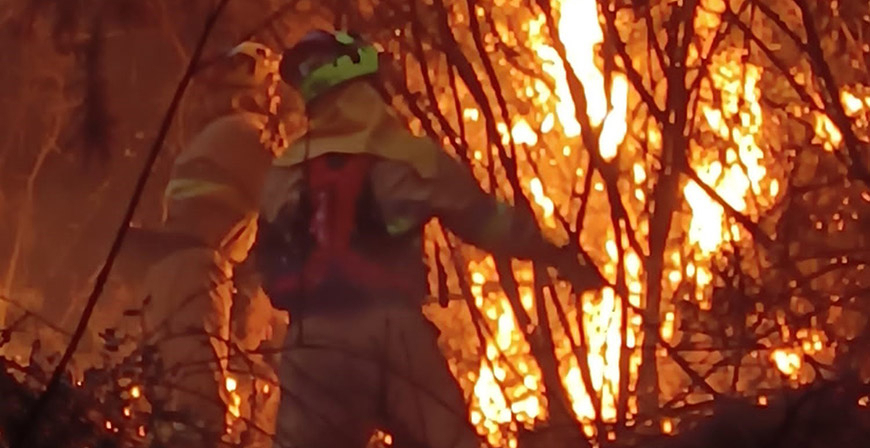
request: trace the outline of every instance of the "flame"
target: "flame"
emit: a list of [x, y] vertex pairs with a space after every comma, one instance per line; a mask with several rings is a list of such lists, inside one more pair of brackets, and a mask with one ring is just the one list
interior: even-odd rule
[[828, 151], [832, 151], [841, 145], [843, 138], [842, 134], [836, 124], [835, 125], [828, 115], [817, 113], [814, 126], [816, 137], [813, 141], [813, 143], [822, 143], [823, 147]]
[[[742, 62], [727, 50], [714, 57], [710, 72], [712, 84], [702, 85], [700, 104], [705, 123], [710, 131], [725, 148], [724, 160], [710, 156], [710, 152], [693, 141], [691, 154], [694, 158], [690, 163], [702, 182], [712, 188], [720, 198], [737, 212], [752, 215], [773, 204], [779, 191], [778, 180], [768, 178], [768, 171], [764, 164], [764, 153], [757, 142], [764, 120], [760, 102], [760, 91], [758, 84], [763, 73], [760, 67]], [[693, 259], [685, 268], [686, 277], [693, 278], [697, 287], [695, 298], [705, 308], [711, 306], [706, 293], [713, 277], [710, 268], [711, 259], [725, 243], [739, 241], [746, 236], [744, 230], [729, 220], [722, 205], [712, 198], [695, 181], [688, 181], [683, 188], [684, 196], [692, 212], [688, 233], [688, 243], [697, 249]], [[714, 101], [713, 91], [719, 95], [718, 101]], [[675, 281], [680, 274], [673, 274]], [[751, 196], [754, 202], [747, 201]]]
[[624, 74], [617, 74], [612, 81], [611, 95], [613, 103], [613, 108], [607, 115], [599, 138], [600, 154], [607, 162], [617, 157], [618, 147], [623, 141], [627, 132], [627, 123], [626, 119], [628, 90], [628, 82]]
[[130, 394], [132, 397], [137, 399], [141, 397], [141, 391], [140, 387], [138, 385], [134, 386], [130, 389]]
[[[506, 296], [502, 293], [484, 292], [484, 284], [491, 278], [496, 278], [494, 262], [490, 256], [480, 262], [470, 262], [468, 266], [472, 282], [471, 289], [475, 302], [489, 324], [495, 327], [494, 336], [484, 348], [485, 359], [481, 360], [476, 371], [460, 374], [460, 380], [468, 383], [473, 394], [469, 419], [493, 446], [511, 445], [515, 440], [512, 435], [503, 432], [504, 427], [515, 420], [520, 423], [530, 424], [539, 419], [545, 418], [543, 405], [544, 399], [540, 389], [540, 374], [529, 352], [529, 348], [518, 328], [511, 308]], [[528, 285], [532, 282], [531, 270], [523, 270], [519, 274], [521, 302], [528, 312], [532, 307], [533, 295]]]
[[[602, 157], [609, 161], [616, 156], [618, 145], [622, 143], [627, 131], [626, 119], [628, 90], [628, 82], [623, 74], [617, 73], [613, 75], [609, 99], [606, 93], [604, 76], [596, 61], [596, 47], [603, 42], [603, 33], [598, 17], [597, 3], [593, 0], [556, 1], [554, 7], [559, 13], [559, 37], [566, 49], [566, 58], [584, 87], [587, 104], [586, 112], [593, 126], [603, 125], [599, 141]], [[555, 81], [555, 89], [552, 93], [557, 98], [555, 113], [562, 128], [563, 135], [568, 138], [579, 136], [582, 130], [576, 118], [576, 108], [567, 81], [567, 73], [563, 62], [557, 51], [552, 46], [547, 44], [545, 34], [542, 29], [547, 19], [541, 15], [529, 23], [529, 37], [546, 73]], [[539, 81], [532, 90], [538, 93], [540, 104], [546, 104], [551, 94]], [[542, 132], [553, 130], [549, 121], [546, 126], [542, 126]]]
[[[493, 445], [514, 446], [517, 441], [500, 429], [514, 420], [524, 425], [546, 417], [545, 400], [541, 390], [541, 377], [528, 346], [516, 325], [512, 309], [503, 293], [483, 293], [486, 279], [496, 278], [493, 261], [489, 259], [468, 265], [475, 302], [496, 332], [484, 349], [486, 358], [479, 364], [476, 372], [460, 373], [460, 378], [470, 380], [473, 393], [470, 419]], [[640, 257], [631, 250], [625, 250], [626, 277], [629, 283], [629, 298], [619, 297], [611, 288], [582, 296], [582, 318], [586, 331], [588, 358], [581, 361], [590, 367], [594, 391], [587, 391], [581, 378], [580, 369], [567, 338], [558, 338], [556, 349], [563, 381], [572, 401], [572, 409], [579, 418], [589, 421], [598, 417], [608, 421], [615, 420], [620, 373], [619, 368], [620, 349], [624, 339], [631, 349], [637, 347], [640, 331], [640, 316], [632, 316], [629, 331], [624, 332], [621, 326], [623, 300], [639, 307], [641, 301], [643, 272]], [[604, 76], [596, 60], [596, 46], [603, 42], [603, 32], [599, 22], [597, 5], [594, 0], [553, 2], [560, 16], [559, 37], [566, 47], [568, 61], [583, 85], [587, 99], [586, 112], [592, 125], [602, 127], [599, 138], [600, 154], [607, 161], [615, 159], [627, 133], [628, 81], [623, 73], [612, 73], [609, 95]], [[556, 83], [553, 92], [541, 81], [534, 81], [522, 89], [540, 109], [541, 123], [535, 127], [525, 118], [516, 118], [509, 131], [503, 123], [497, 128], [504, 141], [512, 137], [516, 143], [531, 146], [540, 143], [542, 136], [555, 131], [560, 139], [575, 139], [582, 131], [575, 115], [576, 108], [567, 83], [566, 68], [557, 52], [548, 42], [549, 36], [543, 29], [547, 20], [541, 15], [528, 23], [528, 37], [545, 73]], [[544, 225], [555, 229], [555, 204], [537, 176], [526, 180], [531, 198], [542, 213]], [[611, 234], [605, 243], [609, 261], [605, 267], [606, 275], [615, 278], [619, 250]], [[534, 294], [530, 287], [520, 286], [521, 304], [528, 310], [533, 308]], [[639, 183], [646, 180], [646, 168], [640, 163], [632, 169]], [[521, 268], [517, 273], [528, 285], [533, 275], [528, 268]], [[479, 116], [475, 109], [465, 109], [462, 116], [475, 121]], [[593, 395], [600, 401], [602, 416], [596, 416], [592, 404]], [[571, 157], [571, 145], [565, 143], [561, 155]], [[580, 331], [574, 315], [572, 327], [567, 330], [575, 334]], [[639, 357], [632, 356], [632, 370], [637, 371]], [[594, 433], [593, 426], [586, 426], [585, 431]], [[596, 190], [603, 191], [603, 185], [596, 184]], [[483, 156], [475, 153], [475, 159], [480, 160]], [[514, 366], [504, 365], [506, 359]]]
[[[833, 151], [841, 146], [843, 142], [843, 136], [841, 130], [833, 121], [830, 116], [819, 112], [814, 112], [814, 129], [815, 135], [813, 141], [814, 144], [821, 144], [826, 151]], [[840, 99], [842, 105], [846, 116], [866, 125], [868, 116], [867, 115], [870, 110], [870, 94], [862, 95], [859, 93], [853, 93], [866, 89], [862, 86], [853, 86], [851, 92], [849, 88], [841, 90]]]
[[[238, 380], [231, 376], [227, 376], [225, 379], [225, 388], [229, 394], [229, 401], [227, 404], [227, 411], [231, 417], [238, 419], [241, 415], [242, 396], [237, 392], [238, 386]], [[228, 422], [232, 421], [231, 420], [228, 415]]]
[[555, 206], [554, 202], [544, 192], [543, 186], [540, 180], [536, 177], [531, 180], [529, 184], [530, 192], [533, 198], [534, 202], [538, 204], [543, 210], [545, 223], [549, 227], [554, 228], [556, 224], [554, 216]]

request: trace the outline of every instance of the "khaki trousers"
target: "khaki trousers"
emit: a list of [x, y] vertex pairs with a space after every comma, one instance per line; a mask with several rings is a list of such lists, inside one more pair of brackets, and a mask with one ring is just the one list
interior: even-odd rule
[[146, 333], [149, 341], [156, 346], [164, 368], [163, 379], [165, 384], [160, 394], [172, 410], [192, 412], [197, 421], [220, 434], [224, 431], [227, 395], [224, 386], [224, 373], [227, 367], [230, 313], [233, 287], [231, 276], [232, 265], [213, 250], [205, 248], [188, 248], [169, 255], [152, 267], [146, 279], [146, 285], [149, 301], [145, 307]]
[[297, 321], [292, 318], [288, 340], [282, 355], [281, 379], [282, 395], [275, 446], [309, 448], [364, 448], [374, 429], [382, 429], [394, 437], [393, 446], [419, 448], [479, 448], [482, 442], [468, 421], [467, 407], [462, 393], [437, 345], [437, 329], [424, 317], [419, 309], [377, 307], [348, 314], [311, 316]]
[[[252, 278], [232, 279], [233, 264], [213, 250], [205, 248], [190, 248], [176, 252], [157, 263], [148, 274], [146, 284], [150, 300], [146, 308], [146, 329], [149, 341], [155, 345], [165, 368], [165, 386], [160, 393], [171, 410], [188, 411], [202, 425], [219, 435], [224, 433], [228, 409], [235, 409], [239, 414], [230, 427], [233, 433], [223, 436], [224, 440], [249, 448], [271, 448], [280, 396], [276, 369], [278, 357], [269, 353], [277, 353], [286, 332], [286, 317], [272, 308], [268, 299], [259, 288], [250, 284]], [[235, 286], [239, 286], [245, 303], [233, 310], [237, 314], [231, 317]], [[236, 388], [231, 394], [226, 388], [227, 377], [234, 378]], [[244, 323], [232, 334], [231, 321]]]

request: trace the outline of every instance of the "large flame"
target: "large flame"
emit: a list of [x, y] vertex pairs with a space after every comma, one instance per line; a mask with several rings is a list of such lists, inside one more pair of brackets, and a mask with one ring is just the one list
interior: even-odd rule
[[[735, 210], [753, 217], [774, 203], [780, 191], [778, 180], [769, 175], [759, 141], [764, 118], [760, 102], [761, 68], [741, 61], [736, 53], [724, 51], [712, 57], [709, 79], [703, 83], [699, 105], [704, 124], [718, 146], [704, 149], [692, 139], [689, 163], [701, 180]], [[617, 242], [612, 230], [607, 230], [603, 245], [603, 272], [610, 281], [616, 281], [620, 251], [624, 257], [624, 271], [629, 295], [624, 299], [609, 288], [581, 296], [580, 317], [569, 316], [570, 334], [579, 335], [578, 320], [583, 322], [588, 353], [585, 361], [591, 375], [593, 392], [587, 390], [567, 337], [556, 338], [556, 353], [561, 362], [560, 371], [577, 417], [583, 421], [616, 419], [620, 377], [627, 374], [630, 383], [636, 380], [640, 359], [637, 348], [642, 340], [641, 317], [630, 308], [643, 306], [645, 273], [641, 257], [624, 240]], [[471, 420], [493, 445], [513, 446], [517, 442], [500, 431], [509, 422], [529, 423], [546, 417], [540, 374], [518, 329], [506, 297], [502, 293], [485, 292], [484, 283], [497, 277], [491, 260], [469, 264], [476, 304], [497, 331], [485, 350], [486, 358], [475, 371], [459, 375], [472, 383], [473, 397]], [[588, 101], [586, 112], [592, 125], [601, 127], [598, 144], [601, 157], [607, 161], [618, 159], [628, 128], [629, 83], [624, 73], [611, 73], [609, 90], [595, 54], [604, 37], [598, 18], [597, 2], [593, 0], [563, 0], [553, 4], [559, 16], [559, 37], [566, 47], [568, 61], [580, 79]], [[700, 186], [690, 181], [681, 188], [691, 212], [686, 227], [687, 248], [669, 248], [664, 280], [673, 288], [687, 278], [697, 286], [693, 299], [708, 308], [712, 280], [711, 261], [725, 244], [749, 237]], [[516, 118], [509, 133], [504, 125], [500, 130], [504, 139], [532, 147], [541, 143], [541, 136], [555, 132], [566, 142], [561, 155], [570, 156], [569, 140], [575, 145], [581, 130], [567, 82], [566, 69], [556, 50], [548, 42], [543, 15], [528, 23], [528, 38], [545, 72], [556, 84], [552, 92], [538, 80], [527, 90], [543, 118], [537, 128], [525, 118]], [[721, 23], [724, 3], [720, 0], [705, 0], [694, 24], [702, 45], [691, 47], [688, 58], [698, 60]], [[554, 227], [555, 204], [546, 187], [557, 188], [559, 179], [528, 178], [528, 190], [547, 227]], [[648, 163], [640, 156], [629, 165], [633, 186], [627, 193], [632, 200], [645, 202]], [[659, 336], [667, 342], [676, 337], [678, 317], [672, 306], [665, 303]], [[778, 351], [771, 355], [771, 363], [789, 374], [800, 366], [790, 352]], [[649, 126], [644, 133], [650, 150], [661, 150], [662, 134], [655, 126]], [[843, 99], [851, 114], [864, 107], [864, 99]], [[630, 356], [628, 372], [619, 371], [623, 344]], [[523, 306], [531, 311], [534, 299], [531, 290], [522, 291]], [[647, 231], [638, 211], [628, 210], [643, 234]], [[671, 420], [662, 420], [660, 429], [667, 434], [674, 430]], [[835, 134], [836, 128], [824, 123], [820, 125], [828, 137]], [[511, 380], [510, 367], [512, 363], [521, 377]], [[633, 400], [629, 399], [629, 414], [637, 411]], [[478, 119], [476, 112], [465, 111], [466, 118]], [[593, 400], [597, 401], [602, 415], [595, 415]], [[604, 191], [602, 182], [593, 183], [595, 191]], [[532, 273], [520, 270], [519, 274], [529, 280]]]
[[[530, 423], [547, 417], [539, 370], [516, 324], [509, 302], [502, 293], [484, 292], [484, 282], [497, 277], [492, 259], [479, 263], [471, 263], [468, 267], [474, 284], [472, 288], [476, 304], [495, 330], [494, 340], [485, 347], [486, 359], [481, 362], [477, 371], [463, 375], [473, 381], [471, 420], [493, 445], [515, 446], [516, 440], [501, 432], [501, 426], [510, 422]], [[573, 410], [580, 419], [588, 421], [598, 417], [611, 421], [616, 418], [616, 403], [620, 376], [619, 359], [624, 334], [621, 326], [622, 300], [610, 288], [582, 296], [582, 320], [585, 327], [588, 357], [584, 362], [589, 366], [594, 394], [587, 392], [567, 337], [556, 339], [562, 377], [572, 401]], [[601, 127], [599, 142], [601, 155], [606, 161], [616, 158], [627, 131], [628, 85], [626, 77], [619, 72], [613, 75], [608, 98], [603, 74], [595, 57], [595, 47], [604, 40], [595, 0], [560, 1], [554, 5], [560, 16], [560, 38], [566, 46], [568, 60], [584, 86], [588, 102], [586, 111], [592, 124]], [[541, 134], [558, 131], [567, 140], [579, 136], [581, 128], [576, 118], [576, 109], [567, 84], [566, 69], [556, 50], [548, 42], [547, 34], [543, 29], [546, 19], [542, 15], [529, 23], [528, 38], [545, 71], [556, 84], [552, 92], [538, 80], [530, 90], [538, 95], [532, 99], [543, 113], [544, 118], [539, 128]], [[554, 227], [555, 204], [545, 190], [541, 179], [532, 176], [527, 182], [531, 198], [540, 209], [545, 226]], [[642, 264], [636, 253], [627, 251], [626, 272], [630, 285], [630, 303], [640, 305]], [[516, 143], [533, 146], [539, 142], [538, 134], [526, 119], [519, 118], [513, 124], [509, 137], [503, 128], [503, 138], [512, 137]], [[520, 289], [522, 305], [530, 312], [533, 306], [532, 275], [528, 267], [517, 272], [523, 284]], [[609, 261], [604, 270], [609, 277], [615, 277], [618, 252], [615, 240], [611, 234], [605, 246]], [[635, 175], [642, 182], [647, 177], [643, 165], [637, 165]], [[630, 349], [635, 346], [638, 332], [630, 332], [627, 342]], [[572, 315], [570, 332], [578, 334], [577, 315]], [[600, 400], [601, 416], [596, 416], [591, 399]], [[513, 369], [521, 377], [505, 381]], [[465, 111], [466, 118], [476, 118], [476, 112]], [[563, 155], [570, 156], [570, 146], [564, 146]], [[639, 328], [639, 321], [634, 318], [633, 327]], [[638, 366], [634, 359], [633, 370]]]

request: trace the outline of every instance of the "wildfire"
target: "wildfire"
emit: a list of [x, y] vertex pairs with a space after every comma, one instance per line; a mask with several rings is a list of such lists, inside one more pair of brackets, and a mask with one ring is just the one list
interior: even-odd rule
[[[712, 138], [690, 139], [689, 165], [719, 198], [711, 197], [700, 185], [688, 180], [681, 188], [690, 212], [685, 217], [686, 246], [668, 248], [664, 280], [671, 293], [685, 280], [695, 285], [694, 299], [703, 309], [711, 306], [712, 262], [724, 245], [748, 239], [749, 235], [728, 215], [718, 199], [740, 213], [756, 218], [775, 203], [781, 191], [779, 180], [769, 172], [761, 134], [765, 119], [760, 102], [763, 68], [743, 61], [738, 50], [718, 50], [710, 59], [709, 76], [701, 82], [698, 126]], [[629, 296], [622, 297], [610, 288], [583, 295], [563, 337], [554, 339], [562, 377], [576, 416], [583, 421], [615, 421], [621, 376], [627, 375], [631, 393], [640, 365], [641, 317], [632, 310], [645, 304], [643, 257], [625, 239], [618, 241], [613, 229], [598, 229], [606, 234], [591, 243], [601, 245], [604, 276], [615, 282], [621, 262]], [[496, 332], [485, 348], [486, 357], [475, 372], [459, 373], [474, 393], [470, 419], [495, 445], [506, 442], [499, 428], [511, 422], [527, 423], [546, 418], [539, 371], [516, 325], [509, 303], [502, 293], [484, 292], [483, 284], [496, 276], [490, 259], [468, 265], [476, 304]], [[599, 155], [607, 161], [634, 157], [628, 167], [632, 183], [621, 193], [642, 203], [647, 199], [648, 161], [639, 153], [620, 153], [628, 130], [629, 84], [626, 76], [617, 70], [606, 77], [597, 58], [597, 47], [604, 39], [595, 0], [562, 1], [552, 3], [559, 16], [559, 37], [567, 49], [567, 59], [583, 85], [587, 101], [586, 112], [593, 126], [600, 126]], [[521, 88], [536, 106], [537, 123], [523, 116], [513, 120], [510, 131], [503, 123], [499, 131], [503, 137], [530, 148], [560, 140], [566, 163], [581, 133], [562, 58], [549, 43], [545, 17], [540, 16], [527, 23], [528, 37], [545, 73], [555, 82], [552, 90], [536, 79]], [[709, 49], [713, 37], [721, 25], [726, 4], [721, 0], [703, 0], [694, 24], [701, 43], [690, 45], [689, 64], [697, 63]], [[566, 193], [546, 174], [527, 175], [528, 192], [548, 228], [555, 228], [554, 216]], [[591, 391], [585, 386], [578, 361], [572, 354], [567, 335], [579, 335], [579, 321], [583, 325], [588, 356], [584, 361], [591, 375]], [[659, 335], [666, 342], [678, 337], [678, 318], [674, 306], [664, 301]], [[775, 351], [770, 362], [786, 374], [800, 369], [800, 357], [785, 351]], [[640, 130], [651, 152], [662, 150], [662, 131], [652, 123]], [[850, 116], [870, 109], [870, 100], [853, 95], [842, 98]], [[639, 210], [628, 210], [641, 236], [649, 228]], [[838, 135], [830, 120], [820, 121], [816, 128], [829, 137]], [[531, 311], [535, 295], [528, 291], [521, 293], [523, 306]], [[801, 344], [819, 350], [822, 342], [809, 334]], [[479, 115], [475, 108], [462, 112], [467, 121], [478, 121]], [[672, 433], [675, 422], [662, 420], [661, 432]], [[620, 356], [629, 356], [627, 372], [620, 371]], [[595, 192], [605, 191], [603, 181], [592, 182]], [[520, 378], [515, 378], [505, 361], [515, 364]], [[636, 413], [636, 402], [630, 399], [628, 413]], [[516, 273], [530, 280], [532, 274], [521, 269]], [[596, 415], [593, 400], [597, 401], [602, 415]], [[588, 174], [577, 168], [577, 177]]]
[[[545, 400], [541, 390], [540, 372], [519, 329], [508, 301], [503, 293], [485, 292], [483, 287], [487, 280], [496, 277], [492, 259], [468, 265], [476, 304], [496, 331], [493, 338], [485, 348], [485, 355], [476, 372], [460, 373], [460, 379], [470, 379], [473, 393], [471, 420], [493, 445], [513, 445], [515, 440], [501, 432], [502, 426], [515, 421], [525, 425], [546, 417]], [[616, 404], [620, 374], [619, 361], [623, 339], [630, 349], [637, 345], [640, 325], [639, 316], [633, 316], [627, 336], [621, 325], [623, 301], [611, 288], [582, 296], [582, 316], [573, 315], [567, 333], [579, 333], [578, 319], [583, 320], [589, 358], [581, 361], [589, 366], [594, 391], [587, 391], [567, 337], [556, 338], [556, 353], [560, 361], [560, 373], [572, 401], [573, 410], [578, 417], [587, 421], [598, 418], [611, 421], [616, 418]], [[605, 78], [596, 59], [596, 46], [603, 42], [603, 33], [598, 18], [597, 3], [592, 0], [558, 2], [554, 4], [560, 16], [559, 36], [566, 47], [568, 60], [583, 84], [587, 98], [587, 113], [593, 126], [601, 126], [599, 141], [601, 157], [608, 161], [616, 158], [627, 131], [628, 81], [622, 73], [613, 73], [609, 90], [605, 88]], [[513, 138], [514, 142], [532, 147], [540, 142], [540, 135], [555, 132], [561, 138], [573, 139], [580, 135], [581, 128], [575, 117], [576, 110], [567, 82], [566, 69], [556, 50], [549, 44], [543, 15], [528, 23], [528, 36], [545, 72], [556, 83], [553, 92], [539, 80], [525, 90], [539, 108], [543, 118], [539, 125], [532, 125], [526, 118], [516, 118], [509, 133], [503, 125], [499, 130], [503, 139]], [[531, 198], [542, 213], [543, 223], [550, 228], [555, 228], [555, 203], [540, 178], [533, 176], [526, 180]], [[642, 265], [639, 255], [628, 249], [625, 253], [625, 267], [632, 305], [640, 306], [642, 291]], [[528, 311], [533, 309], [532, 273], [528, 267], [516, 271], [521, 281], [520, 294], [523, 307]], [[605, 274], [615, 278], [619, 251], [614, 236], [610, 235], [604, 246], [609, 260], [605, 266]], [[640, 183], [646, 179], [645, 167], [639, 163], [633, 170]], [[475, 109], [466, 109], [462, 115], [468, 120], [476, 120], [480, 117]], [[591, 400], [599, 400], [602, 414], [596, 417]], [[560, 155], [571, 157], [571, 146], [566, 144]], [[640, 359], [632, 358], [632, 371], [636, 371]]]

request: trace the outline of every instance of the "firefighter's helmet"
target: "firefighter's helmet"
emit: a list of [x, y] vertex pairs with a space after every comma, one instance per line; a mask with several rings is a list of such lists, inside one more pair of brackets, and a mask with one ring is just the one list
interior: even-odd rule
[[273, 51], [267, 46], [256, 42], [246, 41], [232, 48], [227, 54], [230, 66], [222, 79], [227, 83], [233, 85], [252, 88], [264, 85], [268, 81], [270, 74], [277, 74], [277, 58]]
[[298, 90], [307, 104], [334, 87], [351, 80], [376, 73], [379, 67], [377, 50], [358, 36], [345, 31], [333, 33], [322, 30], [314, 30], [305, 35], [299, 42], [283, 53], [279, 71], [283, 79]]

